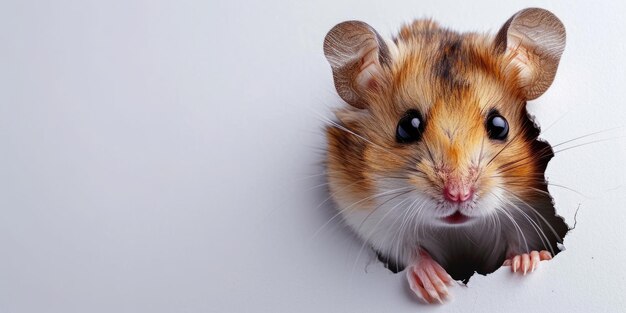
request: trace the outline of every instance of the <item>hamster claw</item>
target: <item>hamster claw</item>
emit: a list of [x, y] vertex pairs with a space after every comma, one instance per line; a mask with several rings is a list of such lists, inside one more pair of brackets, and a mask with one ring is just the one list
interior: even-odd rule
[[453, 285], [454, 281], [452, 277], [435, 261], [426, 254], [421, 253], [418, 261], [407, 267], [406, 273], [410, 288], [421, 300], [427, 303], [443, 303], [444, 300], [449, 298], [450, 296], [447, 285], [449, 286]]
[[542, 251], [531, 251], [530, 253], [526, 253], [514, 256], [504, 261], [503, 266], [511, 266], [511, 270], [515, 273], [519, 271], [525, 276], [528, 272], [534, 272], [537, 267], [541, 261], [553, 259], [550, 252], [544, 250]]

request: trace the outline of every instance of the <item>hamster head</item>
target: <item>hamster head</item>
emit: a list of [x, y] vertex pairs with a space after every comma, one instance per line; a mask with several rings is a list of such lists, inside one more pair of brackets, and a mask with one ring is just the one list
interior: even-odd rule
[[349, 21], [337, 25], [327, 35], [324, 44], [324, 52], [332, 68], [336, 91], [350, 105], [335, 111], [337, 122], [327, 128], [328, 150], [327, 166], [331, 191], [345, 218], [353, 215], [368, 216], [380, 208], [396, 216], [403, 214], [420, 224], [438, 227], [465, 227], [492, 220], [498, 215], [506, 217], [544, 197], [544, 169], [553, 152], [548, 145], [537, 141], [539, 131], [529, 117], [525, 105], [545, 92], [552, 82], [565, 44], [565, 30], [560, 21], [550, 12], [540, 9], [525, 9], [510, 18], [495, 36], [472, 33], [458, 33], [442, 28], [432, 21], [419, 20], [403, 27], [393, 41], [386, 41], [371, 27], [363, 22]]

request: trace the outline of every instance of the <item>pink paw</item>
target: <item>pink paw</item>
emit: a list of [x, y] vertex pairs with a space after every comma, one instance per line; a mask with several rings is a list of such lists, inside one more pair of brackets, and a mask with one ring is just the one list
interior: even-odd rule
[[407, 267], [406, 274], [411, 290], [422, 300], [427, 303], [443, 303], [443, 299], [447, 298], [449, 294], [446, 284], [451, 285], [454, 280], [441, 266], [426, 253], [422, 252], [419, 259], [417, 262]]
[[550, 252], [544, 250], [539, 252], [537, 251], [532, 251], [527, 254], [516, 255], [504, 261], [503, 266], [511, 266], [511, 270], [514, 272], [520, 271], [525, 276], [528, 271], [533, 272], [539, 264], [540, 261], [553, 259]]

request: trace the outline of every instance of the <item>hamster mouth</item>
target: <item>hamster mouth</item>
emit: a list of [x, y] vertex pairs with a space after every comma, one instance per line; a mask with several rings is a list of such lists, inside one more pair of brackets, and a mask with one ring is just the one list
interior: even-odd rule
[[459, 211], [457, 210], [456, 212], [448, 216], [441, 218], [443, 221], [449, 224], [461, 224], [470, 220], [470, 217], [463, 214]]

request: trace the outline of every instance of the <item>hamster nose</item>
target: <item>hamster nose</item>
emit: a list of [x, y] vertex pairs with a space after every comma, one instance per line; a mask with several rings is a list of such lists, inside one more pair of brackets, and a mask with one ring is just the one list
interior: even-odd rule
[[472, 189], [468, 187], [462, 186], [456, 186], [452, 185], [450, 186], [445, 186], [443, 192], [445, 199], [452, 202], [463, 202], [468, 200], [472, 197], [473, 193]]

